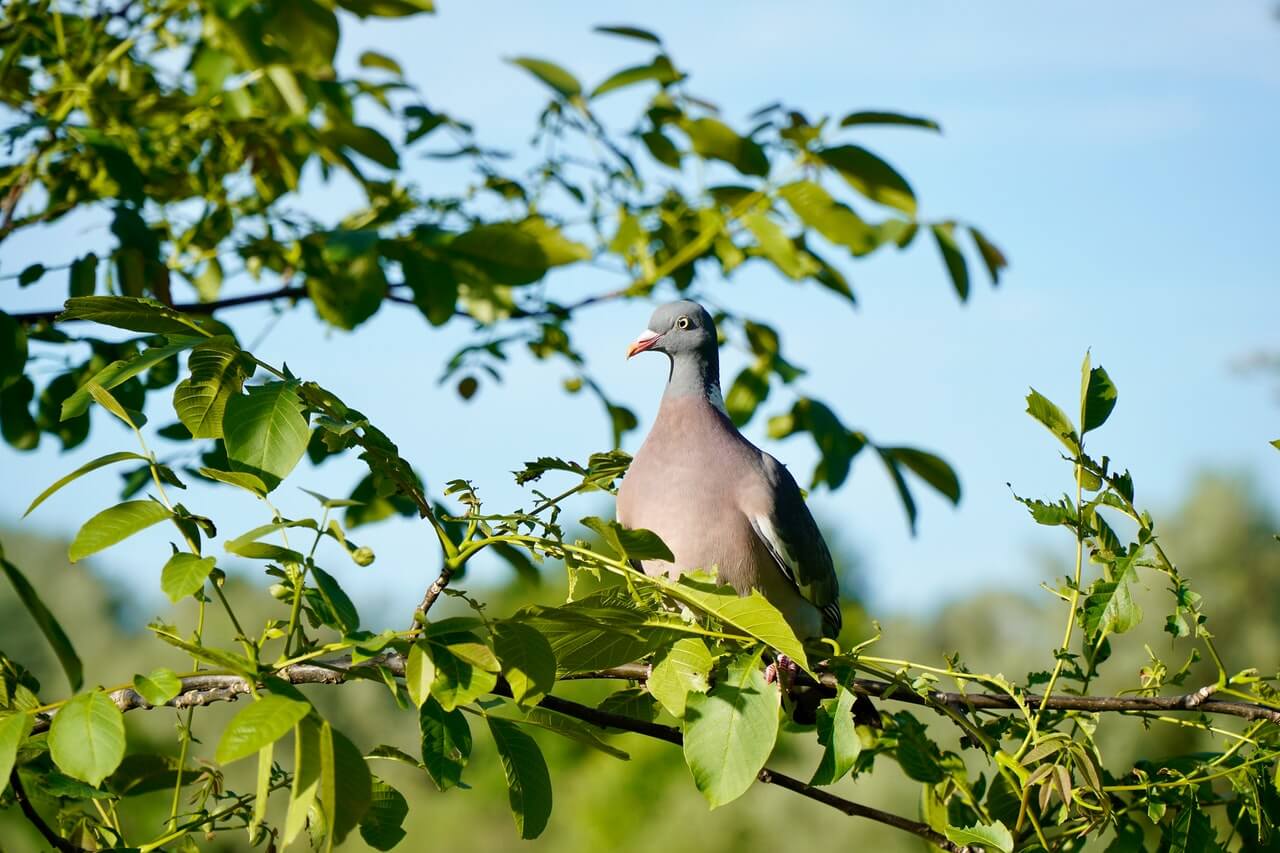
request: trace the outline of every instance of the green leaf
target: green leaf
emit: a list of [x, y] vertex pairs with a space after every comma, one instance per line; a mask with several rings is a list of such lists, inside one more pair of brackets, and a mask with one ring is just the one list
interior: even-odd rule
[[148, 333], [211, 336], [194, 320], [152, 299], [117, 296], [86, 296], [69, 298], [57, 321], [85, 320], [132, 331]]
[[248, 393], [234, 395], [227, 401], [224, 417], [224, 437], [227, 455], [233, 469], [253, 474], [261, 479], [270, 489], [274, 489], [293, 469], [304, 455], [309, 438], [309, 429], [296, 388], [293, 383], [276, 382], [245, 389]]
[[502, 763], [507, 782], [509, 803], [521, 838], [530, 839], [538, 837], [545, 827], [552, 809], [552, 791], [550, 777], [545, 760], [536, 742], [510, 721], [488, 717], [487, 722]]
[[223, 421], [227, 402], [232, 396], [240, 393], [245, 376], [239, 349], [218, 338], [194, 349], [188, 359], [189, 377], [178, 383], [174, 390], [173, 407], [179, 419], [195, 438], [221, 438], [223, 434]]
[[372, 16], [383, 17], [401, 17], [413, 15], [420, 13], [434, 13], [434, 0], [339, 0], [338, 5], [363, 18]]
[[[435, 666], [435, 675], [431, 687], [430, 694], [447, 712], [469, 703], [493, 690], [497, 683], [498, 662], [485, 646], [476, 642], [466, 641], [445, 643], [434, 640], [429, 641], [431, 659]], [[479, 649], [488, 653], [487, 661]]]
[[332, 771], [333, 757], [331, 732], [325, 731], [329, 727], [314, 714], [299, 719], [294, 727], [295, 739], [295, 755], [294, 772], [283, 833], [283, 845], [291, 844], [306, 826], [310, 810], [322, 797], [325, 775], [329, 777], [329, 800], [332, 800]]
[[264, 497], [269, 491], [263, 481], [255, 475], [242, 472], [234, 472], [222, 471], [206, 467], [201, 467], [198, 472], [203, 476], [209, 479], [246, 490], [259, 497]]
[[512, 64], [523, 68], [546, 85], [563, 97], [570, 98], [581, 95], [582, 89], [580, 82], [570, 72], [550, 61], [526, 57], [518, 57], [507, 60]]
[[908, 447], [879, 448], [879, 450], [893, 457], [895, 461], [905, 466], [954, 504], [958, 504], [961, 496], [961, 487], [957, 476], [948, 463], [934, 454]]
[[847, 248], [855, 257], [866, 255], [881, 245], [884, 239], [880, 229], [868, 223], [847, 206], [837, 201], [822, 187], [811, 181], [796, 181], [780, 188], [779, 193], [806, 225], [814, 229], [829, 241]]
[[205, 339], [200, 337], [175, 337], [170, 344], [150, 347], [126, 359], [114, 361], [97, 373], [81, 387], [63, 401], [61, 409], [61, 420], [66, 421], [87, 411], [92, 401], [91, 388], [95, 385], [104, 390], [111, 390], [137, 375], [154, 367], [177, 354], [193, 347]]
[[250, 836], [254, 838], [258, 828], [265, 822], [271, 789], [271, 779], [274, 756], [274, 743], [269, 743], [258, 752], [258, 762], [253, 809], [248, 830]]
[[946, 779], [946, 772], [942, 764], [943, 757], [937, 745], [929, 738], [923, 725], [913, 717], [905, 713], [899, 713], [894, 718], [898, 725], [898, 744], [896, 750], [896, 757], [904, 773], [911, 779], [929, 784], [935, 784]]
[[311, 707], [308, 702], [276, 694], [260, 694], [258, 699], [240, 710], [227, 725], [220, 738], [215, 756], [219, 764], [228, 764], [254, 754], [267, 745], [273, 743], [285, 734], [310, 713]]
[[852, 691], [841, 686], [837, 688], [837, 698], [822, 700], [817, 713], [818, 742], [824, 747], [823, 756], [809, 784], [822, 786], [830, 785], [842, 778], [854, 767], [861, 749], [861, 741], [855, 729], [852, 713], [855, 697]]
[[655, 129], [641, 133], [641, 139], [653, 158], [664, 165], [677, 170], [681, 168], [681, 155], [679, 150], [671, 140], [660, 131]]
[[841, 127], [873, 125], [884, 125], [916, 127], [941, 132], [941, 127], [937, 122], [931, 119], [891, 112], [879, 111], [860, 111], [846, 115], [840, 122]]
[[10, 774], [14, 766], [18, 749], [29, 734], [33, 718], [24, 711], [14, 713], [0, 713], [0, 794], [4, 793], [9, 783]]
[[1052, 433], [1074, 454], [1080, 453], [1079, 439], [1069, 418], [1060, 408], [1032, 388], [1026, 399], [1028, 413], [1048, 429]]
[[870, 200], [902, 211], [910, 216], [915, 216], [917, 207], [914, 194], [909, 184], [892, 166], [866, 149], [855, 145], [844, 145], [819, 150], [814, 154], [824, 163], [837, 171], [852, 188]]
[[796, 241], [786, 234], [781, 225], [763, 213], [750, 213], [741, 217], [741, 221], [755, 237], [759, 246], [759, 250], [781, 273], [794, 280], [799, 280], [816, 274], [820, 271], [818, 264], [810, 254], [797, 246]]
[[683, 76], [673, 67], [667, 56], [659, 55], [648, 65], [629, 67], [614, 73], [592, 91], [590, 97], [594, 99], [613, 91], [646, 81], [655, 81], [664, 86], [679, 81]]
[[646, 683], [648, 690], [671, 715], [680, 720], [684, 716], [687, 698], [690, 693], [705, 693], [709, 688], [709, 677], [714, 661], [704, 641], [697, 637], [686, 637], [676, 642], [659, 657], [653, 665]]
[[746, 596], [739, 596], [732, 587], [713, 583], [705, 576], [686, 574], [674, 582], [660, 576], [647, 579], [669, 595], [714, 617], [727, 627], [735, 629], [758, 640], [773, 649], [786, 655], [807, 671], [807, 657], [802, 645], [782, 614], [756, 589]]
[[1084, 614], [1083, 628], [1087, 636], [1096, 642], [1100, 635], [1125, 632], [1137, 626], [1142, 620], [1142, 610], [1132, 597], [1128, 580], [1125, 578], [1115, 582], [1098, 580], [1091, 586], [1083, 604]]
[[327, 822], [330, 829], [326, 845], [327, 849], [344, 841], [350, 832], [357, 827], [370, 807], [372, 794], [372, 778], [361, 751], [341, 732], [333, 728], [330, 732], [332, 743], [333, 767], [333, 796], [325, 805]]
[[612, 551], [624, 560], [643, 560], [652, 559], [670, 562], [674, 560], [672, 553], [653, 531], [641, 529], [629, 529], [614, 521], [592, 516], [581, 519], [583, 525], [599, 534]]
[[459, 710], [445, 711], [435, 699], [428, 698], [420, 708], [419, 717], [422, 759], [428, 774], [442, 792], [460, 783], [462, 772], [468, 762], [472, 747], [472, 737], [465, 715]]
[[92, 296], [96, 287], [96, 273], [98, 262], [97, 256], [91, 252], [72, 262], [69, 272], [69, 297], [81, 297]]
[[429, 643], [425, 640], [418, 640], [410, 648], [405, 666], [405, 685], [411, 699], [418, 708], [422, 708], [430, 696], [431, 685], [435, 678], [435, 667], [431, 657]]
[[18, 287], [26, 287], [36, 282], [44, 275], [46, 268], [42, 263], [36, 263], [26, 266], [20, 273], [18, 277]]
[[983, 233], [973, 226], [969, 226], [968, 230], [977, 248], [991, 279], [993, 286], [998, 285], [1001, 271], [1008, 267], [1008, 261], [1002, 251], [986, 237]]
[[311, 570], [312, 577], [326, 604], [337, 621], [336, 627], [346, 635], [359, 629], [359, 615], [354, 604], [333, 576], [314, 565]]
[[167, 668], [157, 668], [146, 676], [135, 675], [133, 679], [133, 685], [136, 692], [151, 705], [158, 706], [164, 705], [176, 696], [182, 690], [182, 681], [173, 671]]
[[521, 725], [527, 725], [550, 731], [568, 739], [576, 741], [620, 760], [629, 760], [630, 756], [625, 752], [614, 747], [597, 736], [595, 729], [573, 717], [541, 707], [529, 708], [523, 717], [496, 717]]
[[779, 720], [780, 696], [777, 686], [766, 683], [758, 654], [737, 657], [707, 694], [692, 693], [688, 697], [683, 723], [684, 755], [697, 787], [713, 809], [734, 800], [749, 788], [771, 754], [776, 738]]
[[627, 25], [610, 25], [606, 26], [597, 26], [593, 28], [594, 32], [649, 42], [661, 46], [661, 39], [655, 34], [647, 30]]
[[91, 518], [81, 527], [69, 548], [68, 559], [73, 563], [113, 545], [146, 528], [172, 517], [172, 513], [160, 503], [149, 500], [126, 501], [101, 512]]
[[403, 72], [401, 66], [394, 59], [379, 52], [366, 50], [360, 54], [358, 62], [361, 67], [370, 68], [375, 68], [388, 71], [398, 76], [402, 76]]
[[0, 549], [0, 567], [13, 587], [18, 598], [36, 623], [58, 659], [72, 690], [79, 690], [83, 682], [83, 666], [70, 640], [56, 619], [43, 602], [36, 591], [18, 568], [3, 557], [4, 552]]
[[161, 578], [161, 589], [174, 603], [195, 593], [203, 588], [205, 582], [215, 565], [215, 559], [185, 552], [173, 553], [162, 569]]
[[375, 776], [372, 780], [370, 805], [360, 823], [360, 834], [365, 843], [377, 850], [388, 851], [397, 846], [406, 836], [406, 832], [402, 827], [409, 810], [407, 800], [399, 791]]
[[769, 161], [762, 147], [753, 140], [740, 136], [727, 125], [714, 118], [705, 117], [696, 119], [684, 119], [679, 126], [689, 137], [695, 153], [704, 158], [718, 160], [730, 164], [742, 174], [763, 177], [769, 173]]
[[944, 222], [930, 226], [950, 277], [954, 288], [961, 301], [966, 301], [969, 291], [969, 279], [967, 265], [963, 254], [959, 248], [954, 235], [954, 223]]
[[734, 380], [724, 398], [724, 405], [731, 419], [736, 426], [741, 427], [747, 423], [760, 405], [767, 398], [769, 391], [769, 371], [767, 362], [760, 362], [742, 370]]
[[967, 828], [959, 828], [948, 826], [945, 832], [947, 839], [959, 845], [967, 845], [978, 844], [1005, 853], [1012, 853], [1014, 846], [1014, 840], [1008, 828], [1000, 820], [990, 825], [976, 824]]
[[73, 697], [55, 714], [49, 731], [48, 740], [52, 759], [64, 773], [95, 787], [116, 769], [124, 755], [126, 741], [122, 713], [112, 700], [102, 691], [93, 691]]
[[0, 310], [0, 390], [7, 388], [23, 376], [28, 356], [28, 342], [25, 328], [8, 314]]
[[1100, 367], [1090, 369], [1088, 354], [1084, 361], [1081, 403], [1081, 435], [1087, 433], [1103, 425], [1114, 409], [1118, 398], [1117, 389], [1104, 369]]
[[49, 497], [71, 482], [88, 473], [111, 464], [123, 461], [136, 460], [149, 463], [150, 459], [137, 453], [129, 452], [117, 452], [101, 456], [81, 466], [74, 471], [58, 480], [46, 489], [34, 499], [24, 513], [24, 517], [29, 514]]
[[557, 663], [551, 645], [544, 635], [526, 623], [509, 620], [504, 620], [494, 624], [491, 629], [494, 651], [501, 666], [501, 672], [511, 689], [513, 700], [522, 707], [535, 706], [554, 687]]

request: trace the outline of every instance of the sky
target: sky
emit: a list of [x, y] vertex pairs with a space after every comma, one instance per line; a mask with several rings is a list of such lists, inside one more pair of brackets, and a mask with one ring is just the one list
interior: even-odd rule
[[[525, 4], [440, 0], [438, 14], [390, 22], [349, 23], [339, 52], [346, 67], [366, 48], [395, 56], [432, 106], [474, 124], [483, 143], [516, 149], [527, 141], [545, 97], [540, 85], [503, 58], [526, 54], [557, 60], [590, 84], [651, 56], [641, 44], [591, 33], [593, 24], [629, 23], [658, 31], [696, 90], [739, 124], [752, 109], [778, 98], [813, 115], [881, 108], [934, 117], [944, 134], [878, 128], [859, 137], [911, 179], [925, 219], [957, 216], [980, 225], [1007, 252], [1011, 268], [994, 291], [973, 263], [975, 286], [967, 304], [956, 301], [931, 243], [844, 266], [859, 297], [856, 309], [817, 287], [797, 287], [756, 268], [705, 292], [779, 328], [790, 360], [808, 369], [798, 388], [832, 404], [846, 422], [881, 442], [919, 446], [942, 454], [959, 472], [965, 495], [956, 509], [917, 486], [920, 520], [914, 538], [879, 462], [861, 456], [844, 488], [810, 496], [828, 537], [856, 550], [872, 614], [921, 613], [982, 587], [1036, 594], [1047, 553], [1067, 558], [1075, 549], [1063, 531], [1037, 528], [1010, 494], [1048, 497], [1070, 488], [1071, 474], [1051, 437], [1022, 411], [1030, 385], [1073, 411], [1082, 356], [1089, 349], [1119, 387], [1119, 406], [1089, 446], [1133, 471], [1140, 505], [1169, 512], [1204, 469], [1243, 471], [1272, 502], [1280, 502], [1279, 409], [1270, 384], [1235, 367], [1254, 352], [1280, 350], [1280, 241], [1275, 237], [1280, 127], [1280, 23], [1267, 3], [896, 4], [835, 2], [806, 4], [802, 14], [779, 14], [776, 3]], [[389, 306], [353, 335], [326, 329], [304, 304], [276, 323], [260, 308], [229, 315], [244, 341], [270, 328], [256, 353], [333, 388], [387, 431], [432, 484], [469, 476], [495, 510], [525, 501], [508, 473], [540, 454], [583, 459], [609, 442], [596, 402], [555, 392], [564, 369], [516, 358], [500, 387], [487, 383], [469, 404], [435, 382], [444, 358], [468, 336], [457, 324], [435, 333], [414, 311]], [[574, 323], [579, 344], [607, 389], [638, 412], [642, 426], [624, 444], [634, 452], [656, 410], [666, 367], [660, 356], [623, 361], [624, 346], [645, 326], [651, 306], [635, 304], [594, 307]], [[426, 528], [399, 521], [356, 533], [380, 555], [370, 569], [332, 563], [367, 615], [402, 612], [439, 568]], [[51, 440], [27, 455], [0, 447], [0, 525], [12, 525], [42, 486], [100, 453], [127, 448], [126, 435], [100, 417], [90, 441], [64, 455]], [[0, 268], [10, 273], [34, 261], [57, 264], [110, 242], [105, 212], [0, 243]], [[153, 529], [101, 555], [99, 565], [129, 586], [141, 606], [161, 610], [155, 575], [167, 534]], [[101, 472], [53, 498], [22, 525], [69, 538], [114, 475]], [[194, 488], [182, 499], [221, 520], [228, 535], [266, 520], [248, 497]], [[745, 432], [806, 479], [816, 457], [806, 438], [769, 441], [759, 415]], [[297, 472], [289, 482], [337, 495], [359, 480], [359, 462]], [[574, 270], [552, 278], [553, 291], [565, 300], [622, 283], [599, 270]], [[11, 280], [0, 283], [6, 308], [53, 307], [63, 296], [48, 287], [17, 292]], [[410, 158], [407, 175], [427, 187], [448, 186], [454, 165]], [[340, 185], [315, 191], [313, 212], [341, 214], [351, 189]], [[285, 485], [278, 501], [288, 516], [313, 511], [309, 498]], [[637, 106], [621, 93], [604, 110], [622, 122]], [[610, 511], [598, 498], [573, 506], [579, 516]], [[761, 413], [785, 411], [790, 398], [775, 393]], [[733, 376], [744, 356], [726, 351], [723, 374]]]

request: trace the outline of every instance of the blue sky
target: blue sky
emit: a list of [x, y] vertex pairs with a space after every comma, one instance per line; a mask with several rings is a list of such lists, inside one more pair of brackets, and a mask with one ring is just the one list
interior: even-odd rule
[[[756, 269], [707, 292], [778, 326], [792, 360], [810, 370], [800, 385], [879, 441], [933, 448], [957, 467], [966, 494], [956, 510], [918, 488], [922, 515], [913, 539], [878, 461], [862, 457], [844, 489], [812, 496], [823, 525], [864, 557], [865, 587], [877, 613], [927, 609], [979, 585], [1035, 593], [1045, 550], [1071, 551], [1059, 533], [1034, 527], [1009, 494], [1047, 495], [1065, 489], [1070, 478], [1051, 438], [1022, 412], [1028, 385], [1073, 409], [1082, 355], [1089, 346], [1120, 388], [1120, 405], [1091, 447], [1133, 470], [1140, 500], [1157, 511], [1173, 507], [1199, 469], [1227, 468], [1250, 473], [1273, 501], [1280, 500], [1280, 456], [1266, 442], [1280, 435], [1280, 412], [1268, 383], [1240, 376], [1232, 365], [1256, 350], [1280, 350], [1280, 242], [1275, 236], [1280, 120], [1280, 27], [1267, 3], [926, 4], [816, 3], [784, 16], [775, 4], [512, 4], [442, 0], [434, 17], [353, 25], [341, 46], [346, 62], [369, 47], [397, 57], [432, 106], [474, 123], [484, 143], [516, 149], [528, 138], [544, 95], [538, 84], [502, 58], [530, 54], [558, 60], [589, 83], [650, 56], [642, 45], [590, 33], [592, 24], [627, 22], [659, 31], [698, 93], [715, 101], [733, 122], [775, 98], [817, 114], [885, 107], [937, 118], [943, 136], [883, 128], [861, 137], [911, 178], [926, 219], [957, 215], [979, 224], [1005, 248], [1012, 266], [998, 291], [981, 282], [966, 306], [955, 301], [931, 244], [845, 266], [860, 299], [856, 311], [815, 287], [798, 288]], [[516, 359], [501, 387], [486, 385], [468, 405], [434, 383], [443, 359], [466, 335], [460, 327], [433, 334], [413, 311], [389, 307], [354, 335], [326, 330], [305, 304], [279, 322], [258, 351], [332, 387], [385, 428], [434, 485], [456, 476], [472, 477], [496, 509], [522, 500], [508, 473], [538, 454], [584, 457], [608, 442], [595, 402], [554, 392], [563, 369]], [[649, 306], [596, 307], [574, 326], [581, 346], [612, 393], [651, 421], [666, 372], [662, 358], [621, 360], [624, 345], [646, 324]], [[363, 534], [380, 558], [369, 570], [333, 562], [362, 605], [396, 605], [418, 596], [437, 566], [424, 528], [397, 522]], [[7, 487], [0, 492], [0, 519], [13, 523], [39, 488], [92, 456], [126, 446], [125, 435], [102, 421], [90, 442], [64, 455], [48, 440], [31, 455], [0, 449]], [[0, 245], [0, 266], [10, 273], [30, 262], [61, 263], [110, 241], [106, 214], [88, 216]], [[166, 534], [153, 530], [109, 551], [100, 560], [112, 575], [135, 581], [140, 601], [160, 609], [154, 576]], [[112, 474], [57, 495], [26, 523], [68, 536], [92, 511], [89, 500]], [[193, 492], [187, 503], [223, 519], [227, 534], [260, 522], [260, 509], [225, 490]], [[814, 461], [806, 439], [767, 443], [760, 417], [747, 432], [805, 478]], [[292, 482], [337, 495], [359, 479], [356, 464], [296, 473]], [[565, 298], [617, 286], [605, 272], [574, 270], [551, 282]], [[6, 307], [49, 307], [62, 298], [52, 287], [19, 292], [3, 282]], [[409, 158], [408, 174], [425, 186], [448, 186], [451, 166]], [[341, 214], [350, 192], [340, 186], [311, 195], [313, 210]], [[242, 339], [252, 341], [270, 318], [256, 308], [233, 315]], [[309, 499], [285, 486], [280, 503], [287, 514], [310, 512]], [[605, 112], [626, 121], [637, 104], [621, 93]], [[743, 356], [727, 351], [724, 372], [731, 377]], [[787, 407], [780, 394], [764, 406], [767, 415]], [[600, 503], [583, 502], [580, 515], [601, 511]], [[626, 442], [634, 451], [644, 427]]]

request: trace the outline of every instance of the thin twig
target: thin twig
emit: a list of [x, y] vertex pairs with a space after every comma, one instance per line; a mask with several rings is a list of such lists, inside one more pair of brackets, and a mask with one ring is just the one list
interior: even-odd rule
[[61, 853], [88, 853], [84, 849], [59, 836], [41, 817], [32, 804], [20, 780], [16, 767], [10, 774], [9, 782], [22, 812], [29, 822], [33, 824], [42, 836], [53, 848]]

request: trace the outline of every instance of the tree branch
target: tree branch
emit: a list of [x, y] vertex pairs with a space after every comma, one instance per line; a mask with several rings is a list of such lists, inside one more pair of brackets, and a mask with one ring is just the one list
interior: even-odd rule
[[[1191, 693], [1153, 697], [1053, 695], [1044, 704], [1046, 709], [1100, 712], [1201, 712], [1239, 717], [1250, 721], [1263, 720], [1280, 724], [1280, 711], [1257, 703], [1207, 699], [1213, 689], [1202, 688]], [[921, 695], [900, 684], [870, 679], [854, 679], [851, 686], [854, 692], [876, 698], [918, 705], [940, 704], [965, 709], [998, 710], [1016, 710], [1018, 705], [1010, 695], [995, 693], [970, 693], [931, 691]], [[568, 679], [618, 679], [643, 682], [649, 675], [649, 666], [641, 662], [596, 671], [571, 675]], [[818, 690], [826, 698], [834, 696], [838, 683], [836, 676], [821, 672], [816, 683], [802, 673], [795, 676], [796, 691]], [[1043, 696], [1028, 693], [1022, 696], [1024, 703], [1038, 706]]]
[[16, 768], [11, 771], [9, 782], [21, 810], [26, 819], [35, 827], [48, 844], [61, 853], [88, 853], [84, 849], [59, 836], [44, 820], [32, 804], [21, 782]]

